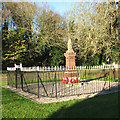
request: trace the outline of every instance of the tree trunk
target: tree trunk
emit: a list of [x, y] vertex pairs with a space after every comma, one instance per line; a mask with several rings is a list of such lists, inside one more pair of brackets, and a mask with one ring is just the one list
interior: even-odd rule
[[103, 54], [103, 48], [101, 51], [100, 57], [99, 64], [102, 64]]

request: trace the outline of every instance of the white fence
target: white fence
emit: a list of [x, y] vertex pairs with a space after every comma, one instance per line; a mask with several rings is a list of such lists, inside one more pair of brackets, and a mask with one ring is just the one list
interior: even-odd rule
[[[31, 67], [22, 67], [22, 64], [18, 65], [14, 64], [14, 67], [7, 67], [7, 70], [10, 71], [15, 71], [16, 69], [17, 68], [18, 68], [22, 71], [62, 71], [66, 70], [66, 67], [62, 66], [58, 66], [44, 67], [37, 66]], [[74, 66], [76, 67], [72, 66], [68, 66], [67, 70], [89, 70], [104, 69], [109, 69], [120, 68], [120, 65], [115, 64], [115, 62], [112, 64], [104, 64], [103, 62], [103, 65], [95, 66]]]

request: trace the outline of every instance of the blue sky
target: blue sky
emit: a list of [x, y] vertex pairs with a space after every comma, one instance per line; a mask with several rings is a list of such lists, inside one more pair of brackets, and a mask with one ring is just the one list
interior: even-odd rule
[[[99, 1], [103, 2], [107, 0], [30, 0], [30, 1], [39, 3], [40, 6], [42, 3], [42, 2], [46, 2], [44, 3], [48, 2], [47, 3], [51, 9], [55, 12], [59, 13], [61, 16], [67, 11], [71, 10], [74, 6], [75, 3], [78, 2], [94, 2], [92, 1], [96, 2], [94, 1], [99, 2], [97, 1], [101, 2]], [[19, 0], [13, 0], [16, 1], [21, 1]], [[120, 0], [116, 0], [114, 1], [118, 1]], [[7, 0], [9, 1], [11, 0]], [[25, 1], [27, 0], [23, 0]]]
[[48, 4], [53, 11], [59, 13], [61, 15], [62, 15], [67, 11], [73, 8], [74, 7], [74, 3], [72, 2], [48, 2]]
[[[36, 2], [40, 2], [44, 1], [42, 2], [47, 2], [50, 8], [55, 12], [60, 13], [58, 14], [62, 15], [67, 11], [65, 10], [69, 10], [73, 8], [74, 7], [74, 3], [77, 2], [94, 2], [92, 1], [97, 2], [99, 1], [100, 2], [101, 1], [102, 2], [109, 1], [107, 0], [31, 0]], [[116, 2], [120, 0], [115, 0]]]
[[[74, 6], [74, 2], [47, 2], [47, 6], [48, 4], [50, 8], [55, 12], [60, 13], [58, 14], [63, 15], [66, 11], [71, 10]], [[39, 5], [43, 4], [41, 2], [40, 1]]]

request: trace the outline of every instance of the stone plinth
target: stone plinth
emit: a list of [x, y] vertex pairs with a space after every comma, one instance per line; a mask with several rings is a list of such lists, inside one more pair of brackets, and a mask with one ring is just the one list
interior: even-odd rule
[[77, 72], [73, 72], [72, 70], [72, 72], [66, 71], [64, 74], [65, 77], [71, 78], [75, 78], [79, 75], [78, 74]]
[[76, 53], [72, 52], [73, 53], [67, 52], [65, 53], [64, 54], [65, 58], [66, 56], [66, 70], [71, 69], [75, 69], [75, 57]]
[[75, 69], [75, 57], [76, 53], [72, 52], [73, 53], [67, 52], [65, 53], [64, 54], [65, 58], [66, 56], [66, 70], [71, 69]]
[[74, 78], [78, 76], [78, 73], [74, 70], [76, 69], [75, 66], [76, 68], [75, 61], [75, 57], [76, 53], [72, 52], [71, 53], [67, 51], [68, 52], [64, 53], [64, 55], [66, 58], [66, 72], [64, 74], [65, 77]]

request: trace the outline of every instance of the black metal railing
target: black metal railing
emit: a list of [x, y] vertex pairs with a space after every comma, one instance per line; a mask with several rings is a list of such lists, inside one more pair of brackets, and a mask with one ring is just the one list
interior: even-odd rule
[[[88, 94], [99, 92], [105, 90], [110, 90], [113, 81], [114, 83], [117, 79], [115, 69], [107, 69], [85, 70], [74, 70], [74, 72], [78, 73], [78, 76], [75, 77], [80, 77], [80, 82], [76, 83], [77, 82], [66, 84], [62, 82], [62, 80], [64, 76], [65, 70], [47, 71], [22, 71], [19, 69], [14, 70], [16, 71], [8, 71], [8, 85], [17, 88], [15, 89], [20, 88], [24, 91], [29, 92], [38, 96], [39, 97], [59, 97], [75, 95]], [[69, 79], [74, 78], [72, 75]]]

